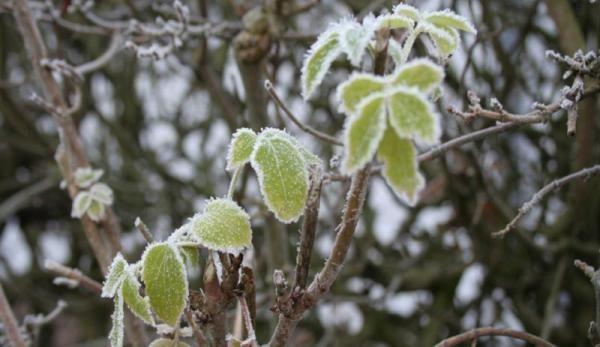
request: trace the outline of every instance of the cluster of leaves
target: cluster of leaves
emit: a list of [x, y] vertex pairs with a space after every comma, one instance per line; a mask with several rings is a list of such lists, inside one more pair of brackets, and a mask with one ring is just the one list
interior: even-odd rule
[[293, 137], [284, 131], [278, 129], [266, 128], [257, 135], [251, 129], [241, 128], [234, 134], [228, 152], [227, 169], [231, 171], [240, 169], [248, 162], [257, 174], [261, 192], [268, 209], [281, 221], [285, 223], [295, 222], [302, 215], [309, 188], [309, 170], [311, 165], [321, 165], [320, 159], [306, 149]]
[[445, 58], [454, 52], [459, 42], [458, 30], [476, 32], [471, 24], [464, 18], [450, 11], [441, 11], [421, 13], [415, 8], [407, 5], [397, 5], [392, 14], [384, 14], [377, 17], [367, 16], [361, 24], [352, 19], [347, 19], [333, 25], [314, 43], [305, 59], [302, 74], [302, 88], [305, 99], [309, 98], [323, 79], [333, 62], [343, 52], [353, 65], [359, 65], [368, 48], [372, 46], [375, 31], [382, 29], [402, 29], [407, 31], [403, 46], [391, 39], [387, 50], [397, 67], [392, 74], [382, 77], [367, 73], [356, 73], [338, 87], [337, 96], [340, 103], [340, 111], [348, 116], [345, 127], [344, 148], [342, 171], [347, 174], [351, 174], [362, 168], [371, 161], [374, 155], [384, 164], [383, 175], [396, 194], [410, 204], [414, 204], [418, 191], [424, 186], [424, 180], [418, 169], [416, 158], [417, 152], [412, 141], [430, 145], [437, 143], [440, 137], [439, 116], [435, 111], [428, 96], [438, 88], [445, 76], [441, 67], [426, 59], [419, 59], [407, 64], [406, 60], [418, 35], [425, 32], [433, 40], [439, 56]]
[[107, 185], [98, 181], [103, 174], [103, 170], [95, 170], [89, 167], [77, 169], [74, 175], [74, 179], [75, 183], [80, 190], [74, 198], [71, 215], [75, 218], [80, 218], [85, 214], [94, 221], [97, 222], [104, 218], [106, 207], [112, 205], [113, 201], [113, 190]]

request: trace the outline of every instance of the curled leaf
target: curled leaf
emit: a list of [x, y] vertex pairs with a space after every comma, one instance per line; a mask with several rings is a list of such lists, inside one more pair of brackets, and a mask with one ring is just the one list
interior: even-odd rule
[[345, 136], [345, 149], [342, 167], [345, 173], [351, 174], [364, 166], [371, 160], [384, 133], [386, 124], [385, 101], [385, 95], [382, 93], [375, 93], [362, 101], [357, 107], [358, 111], [348, 121]]
[[111, 188], [107, 185], [103, 183], [96, 183], [91, 187], [89, 192], [92, 199], [102, 204], [107, 205], [111, 205], [113, 202], [113, 192]]
[[328, 30], [320, 36], [310, 49], [304, 60], [301, 76], [302, 95], [305, 100], [309, 99], [320, 84], [328, 71], [332, 63], [341, 52], [341, 48], [338, 33], [333, 30]]
[[111, 316], [112, 322], [112, 327], [109, 333], [109, 339], [111, 347], [119, 347], [123, 346], [124, 328], [124, 323], [123, 300], [122, 295], [119, 290], [116, 295], [114, 299], [114, 310]]
[[121, 285], [125, 277], [128, 264], [127, 262], [119, 252], [113, 260], [108, 270], [103, 286], [102, 290], [101, 297], [110, 298], [114, 297]]
[[75, 171], [74, 176], [74, 180], [76, 184], [79, 188], [87, 188], [98, 181], [103, 174], [103, 170], [95, 170], [90, 167], [80, 167]]
[[251, 245], [252, 239], [252, 233], [248, 214], [238, 205], [234, 201], [227, 199], [213, 199], [206, 204], [203, 212], [192, 218], [191, 223], [191, 229], [198, 241], [209, 249], [227, 252], [235, 252]]
[[426, 32], [430, 36], [433, 41], [438, 52], [442, 57], [447, 57], [454, 53], [454, 52], [458, 47], [458, 45], [460, 38], [457, 31], [452, 28], [440, 27], [424, 22], [420, 22], [419, 25], [421, 31]]
[[411, 205], [415, 204], [419, 191], [424, 187], [424, 179], [418, 170], [416, 158], [416, 151], [411, 141], [407, 139], [400, 138], [391, 128], [387, 128], [378, 149], [377, 157], [384, 165], [382, 172], [383, 176], [396, 195]]
[[71, 216], [75, 218], [81, 218], [86, 212], [90, 207], [92, 200], [91, 196], [88, 192], [84, 191], [78, 192], [73, 201], [72, 211], [71, 212]]
[[240, 128], [234, 133], [228, 150], [227, 159], [227, 170], [232, 171], [248, 163], [256, 141], [257, 135], [251, 129], [245, 128]]
[[278, 129], [265, 129], [259, 136], [254, 150], [252, 154], [251, 164], [257, 175], [261, 191], [267, 206], [279, 220], [285, 223], [295, 222], [303, 212], [308, 192], [308, 169], [306, 163], [304, 150], [296, 143], [289, 140], [289, 135]]
[[106, 211], [105, 205], [93, 199], [87, 211], [87, 214], [92, 221], [98, 222], [101, 220], [105, 217], [105, 209]]
[[149, 299], [146, 297], [142, 297], [139, 292], [140, 284], [135, 276], [129, 271], [127, 272], [121, 288], [124, 301], [132, 312], [146, 323], [150, 325], [154, 325], [154, 320], [151, 313]]
[[431, 103], [417, 90], [413, 88], [402, 87], [398, 87], [389, 93], [388, 100], [389, 119], [392, 126], [399, 136], [419, 140], [427, 144], [437, 143], [439, 141], [440, 131], [438, 116], [433, 110]]
[[437, 11], [429, 13], [424, 16], [424, 20], [437, 26], [444, 27], [452, 28], [460, 30], [471, 33], [476, 33], [476, 31], [472, 24], [465, 18], [447, 9], [442, 11]]
[[142, 257], [142, 279], [145, 285], [146, 294], [149, 298], [151, 306], [158, 318], [171, 326], [176, 326], [185, 307], [188, 295], [188, 284], [184, 265], [180, 255], [175, 247], [168, 243], [156, 243], [148, 246]]
[[441, 83], [444, 77], [444, 73], [441, 67], [427, 59], [416, 59], [400, 67], [391, 77], [393, 85], [403, 85], [417, 88], [420, 92], [428, 93]]
[[356, 110], [356, 106], [366, 97], [373, 93], [382, 91], [385, 86], [385, 81], [380, 77], [371, 74], [363, 73], [355, 73], [345, 82], [339, 85], [337, 89], [337, 97], [340, 101], [340, 111], [348, 115], [354, 114]]

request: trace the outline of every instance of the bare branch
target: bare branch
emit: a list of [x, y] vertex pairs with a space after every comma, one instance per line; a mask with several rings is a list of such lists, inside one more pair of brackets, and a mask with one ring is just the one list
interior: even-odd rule
[[102, 284], [83, 274], [80, 270], [67, 267], [54, 261], [50, 260], [46, 260], [44, 264], [45, 268], [49, 271], [53, 272], [63, 277], [71, 279], [77, 282], [80, 286], [85, 288], [99, 295], [102, 291]]
[[477, 328], [444, 340], [437, 344], [435, 347], [451, 347], [470, 342], [484, 336], [504, 336], [526, 341], [539, 347], [556, 347], [555, 345], [537, 336], [524, 332], [505, 328], [485, 327]]
[[28, 347], [24, 340], [22, 336], [17, 322], [13, 312], [5, 295], [2, 285], [0, 283], [0, 319], [4, 325], [6, 335], [11, 346], [16, 347]]

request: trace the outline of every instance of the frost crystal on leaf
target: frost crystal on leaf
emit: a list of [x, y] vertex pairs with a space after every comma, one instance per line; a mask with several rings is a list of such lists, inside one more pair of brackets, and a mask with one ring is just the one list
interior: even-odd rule
[[397, 5], [393, 8], [393, 13], [408, 17], [409, 18], [413, 20], [418, 20], [420, 15], [418, 10], [414, 7], [409, 5], [401, 4]]
[[123, 344], [124, 327], [123, 300], [122, 296], [119, 291], [114, 298], [114, 311], [111, 316], [112, 320], [112, 327], [109, 333], [109, 339], [111, 347], [121, 347]]
[[188, 294], [188, 284], [184, 264], [180, 255], [175, 246], [164, 242], [149, 245], [143, 255], [142, 260], [143, 267], [142, 272], [142, 279], [145, 285], [146, 294], [149, 298], [152, 308], [159, 319], [172, 326], [176, 326], [185, 307]]
[[252, 234], [249, 215], [238, 205], [234, 201], [227, 199], [213, 199], [208, 202], [205, 207], [203, 212], [192, 218], [191, 223], [191, 229], [198, 241], [209, 249], [227, 252], [236, 252], [251, 245], [252, 239]]
[[301, 76], [302, 94], [305, 100], [309, 99], [315, 90], [320, 84], [328, 71], [332, 63], [337, 57], [341, 53], [341, 49], [339, 39], [339, 34], [332, 28], [321, 35], [311, 47], [304, 60]]
[[181, 341], [177, 341], [164, 338], [160, 338], [151, 342], [148, 346], [149, 347], [188, 347], [190, 346], [186, 343]]
[[251, 129], [245, 128], [240, 128], [234, 133], [228, 150], [227, 159], [227, 170], [232, 171], [248, 163], [256, 141], [256, 134]]
[[113, 260], [108, 270], [104, 284], [102, 290], [101, 297], [110, 298], [114, 297], [122, 283], [125, 277], [128, 264], [121, 254], [122, 253], [118, 253]]
[[392, 83], [395, 85], [402, 85], [415, 87], [424, 93], [429, 93], [442, 82], [444, 75], [443, 69], [439, 65], [435, 64], [428, 59], [417, 59], [400, 67], [391, 77]]
[[74, 174], [74, 178], [76, 185], [80, 188], [87, 188], [99, 180], [99, 179], [103, 174], [103, 170], [95, 170], [90, 167], [81, 167], [76, 170]]
[[348, 115], [353, 114], [356, 110], [356, 106], [366, 97], [373, 93], [383, 91], [385, 84], [385, 80], [380, 77], [371, 74], [363, 73], [354, 73], [347, 81], [339, 85], [337, 89], [337, 97], [340, 101], [340, 111]]
[[142, 297], [139, 292], [140, 284], [136, 277], [132, 271], [126, 271], [126, 275], [121, 288], [124, 301], [132, 312], [146, 323], [152, 325], [155, 323], [150, 309], [150, 305], [148, 297]]
[[471, 33], [476, 33], [476, 31], [472, 24], [465, 18], [447, 9], [445, 10], [428, 13], [424, 16], [424, 20], [437, 26], [444, 27], [452, 28], [460, 30]]
[[290, 141], [290, 136], [281, 130], [273, 129], [264, 129], [259, 136], [252, 155], [251, 164], [257, 175], [261, 191], [267, 206], [279, 220], [285, 223], [295, 222], [303, 212], [305, 202], [307, 197], [309, 184], [305, 150], [295, 141]]
[[359, 66], [363, 55], [367, 47], [373, 36], [378, 24], [374, 17], [371, 15], [364, 18], [362, 25], [353, 19], [344, 21], [338, 24], [339, 28], [340, 45], [342, 50], [347, 56], [352, 65]]
[[388, 98], [388, 110], [391, 125], [400, 136], [419, 140], [425, 143], [430, 144], [439, 142], [440, 131], [439, 126], [439, 116], [433, 111], [431, 103], [415, 88], [398, 87], [390, 92]]
[[361, 168], [369, 162], [373, 156], [382, 137], [385, 130], [386, 121], [385, 106], [385, 97], [383, 93], [375, 93], [363, 100], [358, 107], [359, 111], [347, 121], [347, 126], [345, 136], [345, 154], [342, 164], [342, 168], [345, 173], [351, 174]]
[[377, 158], [384, 163], [382, 174], [386, 181], [392, 188], [396, 195], [404, 200], [411, 205], [414, 205], [417, 199], [418, 193], [424, 186], [424, 179], [418, 170], [416, 158], [416, 152], [413, 145], [410, 140], [401, 138], [390, 128], [388, 127], [378, 149]]

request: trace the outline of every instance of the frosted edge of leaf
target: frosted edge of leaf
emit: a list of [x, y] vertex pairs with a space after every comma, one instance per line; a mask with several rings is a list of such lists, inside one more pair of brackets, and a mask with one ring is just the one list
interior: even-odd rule
[[467, 32], [475, 34], [478, 32], [471, 23], [464, 17], [448, 9], [427, 13], [423, 19], [435, 25], [440, 26], [449, 27]]
[[458, 44], [460, 40], [458, 33], [455, 29], [451, 28], [444, 28], [438, 27], [432, 24], [427, 22], [421, 21], [418, 25], [420, 31], [427, 33], [433, 41], [436, 48], [441, 56], [445, 58], [454, 53], [454, 51], [458, 48]]
[[[399, 14], [385, 14], [377, 17], [377, 27], [380, 28], [396, 29], [403, 28], [413, 28], [415, 24], [414, 20], [406, 16]], [[394, 41], [393, 39], [389, 41]]]
[[105, 205], [97, 201], [92, 199], [91, 205], [90, 206], [87, 210], [86, 212], [88, 216], [92, 221], [97, 222], [98, 222], [105, 217], [105, 214], [106, 210]]
[[[385, 102], [386, 93], [382, 92], [374, 93], [361, 101], [357, 107], [357, 113], [355, 114], [345, 122], [344, 137], [344, 154], [342, 159], [341, 168], [342, 172], [349, 175], [354, 173], [366, 165], [371, 160], [377, 149], [385, 130], [386, 125]], [[354, 156], [350, 151], [354, 148], [352, 145], [352, 138], [351, 138], [353, 127], [356, 123], [371, 115], [370, 113], [363, 114], [365, 110], [371, 103], [376, 101], [377, 99], [381, 99], [381, 114], [380, 114], [374, 129], [376, 135], [369, 138], [370, 142], [367, 147], [365, 156], [361, 159], [350, 164], [348, 159]]]
[[300, 151], [306, 162], [306, 167], [312, 164], [323, 166], [323, 163], [320, 157], [311, 152], [295, 137], [284, 130], [279, 129], [270, 127], [265, 127], [267, 128], [263, 128], [260, 134], [258, 134], [269, 138], [275, 136], [279, 136], [289, 141], [294, 147]]
[[[249, 158], [256, 140], [257, 135], [254, 131], [248, 128], [238, 128], [233, 135], [228, 148], [226, 162], [226, 170], [232, 171], [244, 165], [249, 162]], [[247, 146], [251, 147], [249, 152]], [[247, 153], [247, 156], [244, 154]]]
[[127, 269], [128, 264], [120, 252], [115, 256], [112, 262], [107, 271], [106, 279], [103, 284], [102, 290], [101, 297], [108, 298], [114, 297], [122, 282], [125, 277]]
[[[368, 45], [377, 30], [378, 23], [373, 14], [368, 14], [363, 20], [362, 25], [354, 21], [352, 25], [348, 26], [345, 30], [340, 30], [340, 43], [342, 50], [348, 57], [348, 59], [352, 65], [357, 67], [360, 66], [361, 61], [366, 51]], [[354, 37], [355, 41], [351, 43], [348, 39], [348, 34], [352, 33], [353, 31], [357, 36]]]
[[[192, 222], [192, 232], [196, 237], [200, 243], [210, 250], [225, 252], [235, 254], [239, 253], [244, 248], [251, 246], [252, 242], [252, 232], [250, 224], [250, 216], [237, 203], [232, 200], [219, 198], [213, 198], [207, 202], [202, 213], [194, 216]], [[194, 227], [197, 223], [201, 223], [208, 218], [218, 213], [225, 214], [230, 214], [226, 217], [232, 217], [231, 213], [233, 213], [233, 217], [242, 218], [244, 226], [248, 228], [249, 234], [247, 235], [242, 235], [244, 239], [235, 244], [225, 245], [220, 245], [204, 237], [201, 232], [203, 230], [198, 230]], [[224, 218], [222, 223], [226, 223], [230, 219]], [[215, 218], [224, 217], [216, 215]]]
[[[134, 268], [130, 265], [126, 270], [125, 277], [121, 289], [121, 293], [125, 302], [129, 308], [132, 313], [137, 317], [146, 323], [150, 325], [154, 325], [154, 320], [152, 316], [149, 299], [150, 298], [139, 295], [139, 290], [141, 285], [137, 278]], [[143, 306], [141, 309], [145, 312], [139, 312], [137, 307], [133, 307], [133, 305], [128, 302], [125, 295], [125, 290], [128, 284], [127, 281], [130, 281], [133, 287], [135, 299], [141, 301]]]
[[111, 329], [109, 333], [109, 340], [112, 347], [123, 347], [124, 325], [123, 299], [121, 293], [117, 293], [114, 299], [114, 310], [111, 316], [112, 321], [112, 325]]
[[402, 93], [417, 98], [426, 107], [426, 111], [433, 123], [432, 133], [431, 136], [423, 137], [405, 133], [403, 129], [400, 129], [394, 121], [394, 119], [388, 103], [388, 112], [391, 126], [396, 132], [399, 137], [407, 137], [424, 144], [430, 145], [439, 143], [441, 135], [440, 115], [434, 110], [433, 105], [426, 97], [424, 94], [414, 87], [399, 86], [392, 89], [387, 92], [387, 97], [390, 101], [395, 93]]
[[[412, 69], [416, 69], [422, 66], [430, 70], [435, 79], [433, 82], [423, 89], [416, 87], [424, 93], [429, 93], [440, 84], [443, 80], [445, 76], [444, 70], [437, 64], [427, 58], [418, 58], [412, 60], [396, 69], [394, 73], [389, 76], [389, 82], [394, 82], [404, 73], [408, 72]], [[411, 87], [415, 85], [406, 84]], [[420, 76], [424, 76], [421, 73]]]
[[[341, 52], [339, 37], [336, 26], [333, 26], [322, 34], [319, 37], [315, 43], [311, 46], [309, 50], [305, 55], [301, 72], [301, 83], [302, 91], [301, 93], [304, 100], [308, 100], [322, 81], [334, 60], [338, 57]], [[326, 52], [316, 72], [313, 77], [308, 77], [311, 62], [319, 53], [323, 53], [321, 50], [329, 47], [329, 52]]]
[[397, 14], [405, 16], [413, 20], [418, 20], [420, 16], [418, 9], [412, 6], [404, 4], [398, 4], [393, 8], [392, 13]]
[[254, 149], [252, 154], [250, 163], [256, 174], [259, 182], [259, 188], [267, 206], [271, 212], [273, 212], [276, 218], [283, 223], [288, 224], [296, 222], [302, 215], [303, 211], [291, 218], [283, 218], [277, 213], [275, 211], [273, 203], [264, 189], [264, 172], [260, 164], [255, 160], [256, 153], [264, 141], [268, 140], [273, 137], [278, 137], [286, 141], [300, 152], [300, 157], [304, 167], [304, 174], [307, 187], [307, 195], [309, 182], [308, 173], [308, 166], [305, 157], [300, 150], [302, 147], [298, 141], [293, 136], [282, 130], [274, 128], [264, 128], [259, 135]]
[[[347, 80], [339, 85], [336, 90], [336, 97], [340, 102], [338, 109], [338, 111], [350, 116], [356, 109], [360, 101], [356, 102], [353, 108], [351, 103], [347, 101], [345, 96], [349, 93], [349, 89], [354, 87], [360, 80], [369, 81], [375, 84], [381, 84], [381, 89], [383, 90], [385, 86], [386, 80], [383, 78], [369, 73], [365, 73], [353, 72]], [[368, 90], [366, 94], [372, 93], [372, 90]]]

